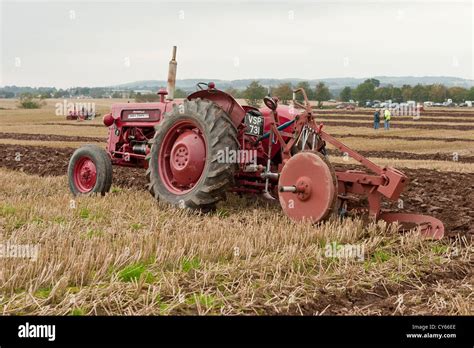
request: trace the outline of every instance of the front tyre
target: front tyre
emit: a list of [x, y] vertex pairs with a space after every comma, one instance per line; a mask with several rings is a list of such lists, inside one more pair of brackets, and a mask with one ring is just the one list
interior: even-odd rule
[[102, 195], [109, 191], [112, 181], [112, 166], [110, 158], [105, 150], [95, 145], [85, 145], [74, 152], [69, 162], [68, 171], [68, 181], [70, 190], [74, 196], [96, 193], [100, 193]]

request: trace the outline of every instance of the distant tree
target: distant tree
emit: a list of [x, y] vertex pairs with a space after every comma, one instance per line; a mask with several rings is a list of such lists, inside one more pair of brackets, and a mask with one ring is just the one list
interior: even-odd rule
[[379, 87], [380, 85], [380, 81], [376, 79], [372, 78], [365, 80], [364, 82], [372, 83], [375, 87]]
[[[309, 100], [314, 100], [315, 96], [314, 91], [309, 84], [310, 83], [306, 81], [302, 81], [297, 84], [295, 89], [302, 88], [304, 89], [306, 93]], [[299, 101], [303, 101], [303, 97], [302, 93], [298, 93], [295, 98]]]
[[316, 85], [315, 90], [314, 99], [319, 102], [321, 103], [330, 99], [331, 99], [331, 94], [328, 87], [323, 83], [325, 82], [320, 82]]
[[135, 101], [139, 103], [148, 102], [156, 102], [160, 100], [160, 96], [157, 94], [153, 93], [145, 94], [137, 93], [135, 97]]
[[381, 100], [379, 101], [384, 101], [389, 99], [392, 98], [392, 92], [393, 86], [389, 85], [390, 86], [381, 87], [376, 89], [375, 91], [375, 95], [374, 99]]
[[84, 89], [83, 90], [88, 93], [81, 93], [86, 96], [88, 95], [92, 98], [104, 98], [107, 94], [107, 93], [104, 89], [100, 88], [97, 88], [91, 89], [86, 88]]
[[176, 88], [174, 94], [174, 98], [185, 98], [187, 97], [187, 93], [183, 90], [179, 88]]
[[291, 83], [282, 83], [272, 90], [272, 95], [278, 97], [282, 104], [288, 104], [289, 101], [292, 100], [292, 96], [293, 90]]
[[266, 95], [268, 90], [257, 81], [252, 81], [246, 89], [244, 90], [243, 95], [246, 100], [246, 101], [250, 106], [259, 107], [263, 99]]
[[349, 87], [347, 86], [343, 88], [343, 89], [340, 93], [340, 97], [341, 101], [346, 102], [347, 102], [352, 99], [352, 89]]
[[74, 88], [72, 92], [73, 95], [78, 96], [82, 95], [87, 96], [91, 95], [91, 91], [92, 89], [88, 87], [76, 87], [78, 88]]
[[20, 95], [19, 102], [19, 107], [25, 109], [38, 109], [45, 105], [45, 101], [32, 97], [34, 96], [30, 93], [24, 93]]
[[241, 96], [241, 95], [240, 91], [232, 87], [229, 87], [224, 91], [228, 94], [234, 97], [235, 98], [240, 98]]
[[373, 100], [375, 96], [375, 86], [370, 80], [366, 80], [364, 83], [360, 84], [354, 89], [353, 93], [353, 97], [360, 102], [364, 104], [365, 104], [365, 102]]
[[63, 98], [69, 96], [69, 92], [66, 90], [60, 89], [55, 92], [54, 91], [53, 98]]
[[444, 102], [447, 97], [447, 89], [444, 85], [438, 84], [434, 84], [430, 86], [429, 98], [434, 102]]
[[467, 100], [474, 101], [474, 87], [471, 87], [467, 94]]
[[409, 85], [405, 85], [407, 84], [403, 85], [401, 89], [402, 97], [404, 101], [412, 100], [413, 96], [413, 88]]
[[399, 103], [403, 101], [402, 92], [401, 88], [397, 87], [393, 87], [391, 97], [392, 101]]
[[122, 94], [119, 92], [118, 91], [114, 92], [111, 96], [113, 98], [122, 98]]
[[460, 87], [452, 87], [448, 89], [448, 96], [454, 101], [452, 102], [461, 103], [465, 101], [465, 100], [469, 100], [468, 97], [469, 92], [467, 89]]
[[0, 89], [0, 98], [4, 98], [8, 99], [9, 98], [13, 98], [15, 97], [15, 93], [11, 91], [8, 91], [4, 89]]
[[421, 102], [428, 101], [429, 97], [429, 93], [430, 87], [419, 84], [418, 84], [414, 86], [412, 90], [412, 99], [416, 101], [417, 102]]
[[44, 91], [40, 93], [39, 96], [40, 99], [45, 99], [50, 98], [52, 97], [52, 93], [48, 91]]

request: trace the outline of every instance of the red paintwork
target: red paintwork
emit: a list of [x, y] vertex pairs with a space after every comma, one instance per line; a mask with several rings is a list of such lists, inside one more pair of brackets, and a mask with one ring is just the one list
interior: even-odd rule
[[[434, 239], [441, 239], [444, 235], [444, 226], [442, 222], [434, 217], [422, 215], [415, 214], [401, 213], [384, 213], [380, 215], [380, 219], [390, 223], [395, 222], [402, 222], [402, 228], [404, 223], [416, 224], [420, 226], [420, 232], [423, 236]], [[409, 226], [408, 229], [412, 229], [412, 226]]]
[[111, 113], [104, 115], [103, 120], [104, 125], [107, 127], [109, 127], [113, 125], [114, 121], [114, 119]]
[[[297, 114], [297, 110], [291, 108], [285, 105], [279, 105], [277, 110], [278, 114], [279, 122], [277, 126], [283, 124], [288, 121], [293, 120]], [[263, 114], [265, 122], [264, 123], [264, 132], [268, 132], [270, 129], [270, 121], [272, 117], [271, 110], [266, 107], [258, 109]], [[281, 144], [275, 141], [272, 149], [271, 156], [272, 158], [281, 151]], [[264, 139], [262, 142], [262, 146], [266, 153], [270, 139]], [[290, 126], [283, 131], [289, 135], [292, 134], [294, 127]], [[283, 139], [288, 142], [289, 136], [283, 135]]]
[[[321, 184], [314, 175], [319, 176], [326, 186], [329, 178], [323, 169], [314, 167], [314, 172], [303, 177], [299, 174], [290, 172], [306, 169], [304, 164], [292, 164], [292, 149], [298, 142], [304, 129], [310, 130], [317, 138], [314, 150], [323, 152], [327, 143], [346, 153], [375, 174], [350, 171], [336, 172], [339, 197], [342, 203], [349, 194], [367, 195], [369, 214], [376, 219], [380, 218], [382, 196], [392, 200], [398, 199], [409, 179], [401, 172], [393, 168], [378, 166], [323, 131], [323, 125], [316, 123], [311, 107], [302, 88], [296, 91], [304, 94], [306, 104], [294, 103], [302, 109], [296, 111], [288, 106], [280, 105], [274, 113], [267, 106], [259, 109], [264, 118], [264, 132], [272, 131], [274, 136], [256, 143], [257, 138], [245, 134], [244, 117], [249, 110], [258, 110], [252, 107], [240, 105], [232, 96], [215, 88], [215, 84], [209, 83], [208, 88], [190, 94], [186, 99], [191, 100], [198, 98], [210, 100], [216, 103], [228, 114], [238, 131], [238, 139], [241, 150], [257, 150], [257, 167], [251, 172], [244, 172], [245, 164], [240, 164], [240, 170], [235, 175], [236, 186], [232, 190], [238, 192], [256, 193], [263, 192], [265, 180], [261, 176], [269, 156], [271, 160], [271, 172], [281, 174], [280, 180], [299, 187], [310, 185], [305, 194], [285, 192], [284, 203], [293, 195], [298, 195], [301, 204], [299, 213], [284, 211], [297, 220], [303, 215], [318, 216], [318, 211], [325, 212], [334, 187], [317, 188]], [[148, 141], [152, 139], [155, 133], [154, 126], [159, 123], [174, 103], [165, 100], [165, 92], [160, 91], [161, 103], [130, 103], [113, 105], [111, 114], [104, 116], [104, 123], [109, 126], [109, 135], [107, 150], [115, 165], [146, 168], [145, 154], [149, 152]], [[165, 184], [172, 193], [179, 195], [188, 192], [201, 177], [205, 161], [205, 139], [200, 133], [193, 130], [200, 128], [195, 124], [180, 123], [170, 131], [160, 152], [160, 173]], [[274, 192], [279, 184], [277, 177], [269, 180], [269, 191]], [[295, 119], [294, 123], [283, 131], [276, 130], [279, 125]], [[126, 116], [149, 114], [149, 119]], [[436, 238], [443, 234], [443, 229], [437, 226]], [[320, 202], [315, 198], [320, 189], [323, 194]], [[270, 154], [267, 154], [270, 140], [273, 143]], [[308, 213], [312, 206], [316, 212]], [[396, 215], [400, 220], [406, 215]], [[413, 217], [407, 218], [414, 222]]]
[[[171, 102], [158, 102], [156, 103], [121, 103], [112, 105], [111, 113], [104, 116], [104, 123], [110, 123], [110, 119], [114, 120], [109, 127], [108, 136], [107, 151], [111, 157], [113, 164], [130, 167], [147, 167], [147, 163], [145, 160], [145, 154], [139, 153], [135, 153], [132, 145], [138, 143], [146, 145], [148, 141], [152, 139], [155, 132], [154, 128], [161, 120], [165, 112], [169, 111], [171, 107]], [[149, 114], [148, 118], [130, 118], [130, 114], [139, 114]]]
[[297, 193], [285, 192], [279, 192], [279, 200], [283, 210], [287, 216], [296, 221], [306, 221], [317, 222], [326, 217], [333, 208], [334, 198], [337, 194], [331, 171], [324, 161], [316, 154], [309, 152], [303, 152], [292, 157], [282, 169], [279, 182], [279, 186], [296, 186]]
[[197, 99], [198, 98], [210, 100], [214, 102], [220, 106], [230, 117], [235, 127], [239, 127], [242, 123], [244, 119], [246, 113], [242, 106], [230, 95], [224, 92], [217, 89], [209, 88], [211, 89], [197, 91], [189, 95], [187, 98], [189, 100]]
[[190, 191], [194, 185], [198, 182], [202, 175], [206, 159], [206, 143], [200, 128], [195, 122], [189, 121], [183, 121], [175, 124], [166, 134], [159, 152], [158, 159], [158, 163], [159, 173], [163, 182], [169, 191], [175, 194], [180, 195]]
[[86, 157], [81, 157], [76, 163], [74, 167], [73, 174], [73, 180], [76, 187], [81, 193], [87, 193], [91, 191], [94, 187], [96, 183], [97, 174], [96, 167], [94, 163], [90, 158]]

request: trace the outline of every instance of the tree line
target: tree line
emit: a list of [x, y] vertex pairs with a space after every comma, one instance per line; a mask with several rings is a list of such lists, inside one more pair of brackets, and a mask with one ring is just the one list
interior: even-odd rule
[[[347, 86], [343, 88], [337, 97], [340, 101], [347, 102], [353, 100], [363, 103], [369, 101], [378, 100], [382, 101], [391, 100], [398, 103], [411, 100], [418, 102], [430, 101], [435, 102], [443, 102], [447, 99], [452, 99], [454, 102], [459, 103], [469, 100], [474, 100], [474, 86], [469, 89], [461, 87], [447, 87], [441, 84], [424, 85], [418, 84], [414, 86], [408, 85], [404, 85], [401, 87], [396, 87], [392, 85], [381, 86], [380, 80], [375, 79], [369, 79], [353, 88]], [[246, 89], [240, 91], [232, 88], [225, 90], [236, 98], [246, 99], [248, 105], [259, 106], [263, 97], [269, 94], [278, 97], [283, 104], [287, 104], [292, 98], [292, 93], [293, 89], [304, 88], [310, 100], [321, 102], [336, 98], [330, 91], [324, 82], [320, 82], [312, 88], [307, 81], [300, 82], [294, 86], [290, 83], [283, 83], [275, 87], [268, 88], [263, 86], [257, 81], [253, 81]], [[298, 95], [297, 98], [302, 101], [302, 95]]]
[[[362, 103], [369, 101], [378, 100], [382, 101], [391, 100], [398, 103], [410, 100], [418, 102], [430, 101], [440, 103], [450, 99], [457, 104], [469, 100], [474, 101], [474, 86], [469, 89], [456, 86], [450, 87], [440, 84], [423, 85], [419, 84], [412, 86], [406, 84], [400, 87], [389, 85], [382, 86], [378, 79], [368, 79], [353, 88], [348, 86], [344, 87], [339, 93], [331, 92], [326, 84], [322, 81], [312, 87], [306, 80], [293, 85], [289, 82], [270, 87], [265, 87], [258, 81], [253, 81], [243, 90], [238, 90], [234, 88], [229, 88], [225, 91], [237, 98], [245, 99], [248, 105], [259, 106], [266, 95], [277, 96], [282, 104], [288, 104], [292, 97], [292, 90], [299, 88], [304, 88], [309, 99], [321, 103], [336, 98], [344, 102], [348, 102], [352, 100]], [[102, 98], [107, 97], [122, 98], [122, 92], [115, 91], [105, 88], [99, 88], [79, 87], [67, 89], [60, 89], [45, 87], [34, 88], [9, 86], [0, 89], [0, 97], [7, 98], [19, 97], [24, 100], [27, 107], [34, 107], [35, 105], [31, 103], [32, 99], [42, 100], [48, 98], [63, 98], [79, 96], [88, 96], [92, 98]], [[127, 97], [138, 102], [151, 102], [160, 100], [157, 94], [141, 94], [130, 90]], [[188, 93], [178, 88], [175, 92], [175, 98], [185, 98]], [[303, 98], [302, 95], [298, 93], [297, 98], [300, 102]]]
[[[237, 98], [245, 99], [248, 104], [252, 106], [259, 106], [266, 95], [276, 96], [282, 104], [288, 104], [293, 97], [293, 89], [304, 88], [305, 91], [309, 100], [326, 101], [331, 99], [332, 97], [328, 87], [322, 82], [318, 83], [313, 89], [309, 84], [309, 82], [303, 81], [294, 86], [290, 83], [283, 83], [273, 87], [265, 87], [260, 84], [259, 81], [252, 81], [245, 90], [237, 90], [233, 88], [226, 89], [226, 92]], [[297, 100], [302, 101], [304, 96], [299, 92], [297, 95]]]
[[456, 103], [461, 103], [467, 100], [474, 100], [474, 86], [469, 89], [457, 86], [451, 87], [447, 87], [441, 84], [436, 84], [426, 85], [418, 84], [414, 86], [408, 85], [404, 85], [400, 87], [396, 87], [392, 85], [381, 86], [379, 80], [375, 79], [368, 79], [354, 88], [346, 87], [341, 91], [340, 96], [341, 101], [345, 101], [356, 100], [365, 103], [366, 101], [381, 100], [379, 101], [391, 100], [398, 103], [410, 100], [418, 102], [431, 101], [437, 103], [441, 103], [448, 99], [452, 99]]

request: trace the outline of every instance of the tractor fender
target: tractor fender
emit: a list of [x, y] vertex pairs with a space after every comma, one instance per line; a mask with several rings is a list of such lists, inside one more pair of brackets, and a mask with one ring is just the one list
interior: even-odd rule
[[230, 95], [224, 92], [217, 89], [212, 89], [208, 90], [201, 90], [190, 94], [186, 99], [191, 100], [199, 98], [211, 101], [215, 103], [229, 115], [234, 126], [235, 126], [237, 129], [244, 120], [246, 112], [242, 106]]

